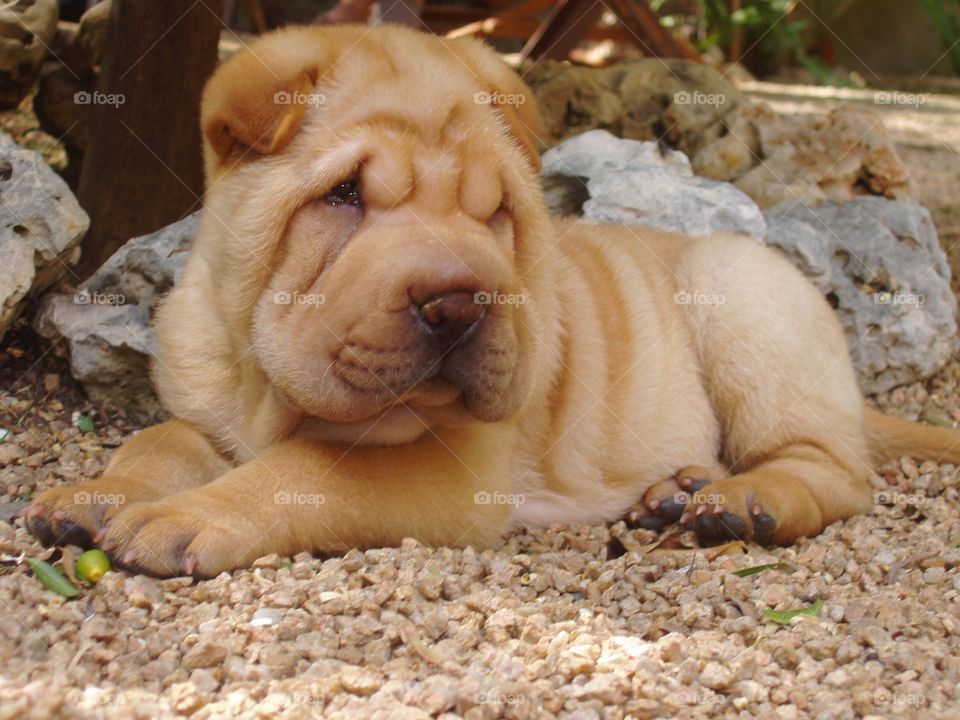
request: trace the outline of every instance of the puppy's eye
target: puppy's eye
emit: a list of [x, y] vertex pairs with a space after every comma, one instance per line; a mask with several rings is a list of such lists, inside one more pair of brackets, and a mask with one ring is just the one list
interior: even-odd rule
[[359, 207], [362, 205], [362, 198], [360, 192], [359, 181], [356, 177], [341, 183], [328, 192], [325, 197], [326, 202], [333, 206], [348, 205]]

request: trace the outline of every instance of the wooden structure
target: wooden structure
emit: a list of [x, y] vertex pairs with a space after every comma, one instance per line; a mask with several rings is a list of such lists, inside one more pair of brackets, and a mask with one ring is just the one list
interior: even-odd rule
[[[522, 51], [523, 57], [535, 60], [565, 58], [574, 47], [584, 39], [597, 40], [609, 39], [635, 44], [647, 55], [661, 57], [676, 57], [699, 60], [699, 55], [687, 45], [677, 40], [661, 26], [658, 18], [645, 0], [523, 0], [517, 3], [491, 2], [496, 10], [494, 14], [445, 31], [447, 35], [454, 37], [466, 35], [528, 39]], [[424, 7], [423, 20], [431, 30], [443, 32], [436, 24], [450, 19], [452, 7], [428, 4]], [[605, 9], [615, 16], [618, 23], [612, 27], [597, 25]], [[537, 17], [546, 12], [542, 20]]]
[[[635, 44], [646, 56], [673, 57], [699, 60], [699, 54], [685, 43], [676, 39], [660, 25], [659, 19], [645, 0], [488, 0], [475, 6], [426, 3], [421, 14], [422, 21], [430, 31], [451, 37], [470, 36], [526, 40], [521, 56], [535, 61], [545, 59], [563, 59], [583, 40], [612, 40], [626, 44]], [[258, 33], [268, 29], [262, 0], [244, 0], [247, 13]], [[612, 24], [599, 24], [605, 9], [613, 14], [617, 22]], [[227, 0], [228, 23], [236, 0]]]

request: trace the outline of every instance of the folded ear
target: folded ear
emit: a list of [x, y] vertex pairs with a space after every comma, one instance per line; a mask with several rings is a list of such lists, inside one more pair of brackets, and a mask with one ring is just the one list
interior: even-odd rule
[[478, 82], [479, 96], [484, 96], [501, 116], [527, 156], [533, 171], [538, 173], [541, 167], [539, 145], [540, 121], [533, 92], [507, 64], [490, 48], [481, 42], [470, 38], [461, 38], [449, 41], [451, 46], [474, 74]]
[[201, 113], [201, 124], [206, 143], [205, 152], [208, 164], [217, 165], [238, 149], [263, 154], [278, 153], [292, 140], [300, 126], [318, 79], [334, 59], [331, 31], [320, 28], [294, 28], [274, 33], [255, 43], [220, 66], [208, 82], [204, 91]]

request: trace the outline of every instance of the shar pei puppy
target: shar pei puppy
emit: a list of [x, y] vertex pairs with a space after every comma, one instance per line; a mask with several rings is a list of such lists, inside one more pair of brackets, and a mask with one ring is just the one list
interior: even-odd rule
[[159, 311], [154, 376], [161, 399], [174, 419], [136, 434], [118, 451], [101, 479], [39, 493], [26, 513], [28, 526], [41, 540], [99, 544], [126, 567], [161, 576], [212, 576], [270, 553], [327, 552], [398, 544], [406, 536], [431, 545], [492, 547], [512, 528], [559, 523], [604, 523], [622, 518], [653, 530], [680, 520], [708, 543], [734, 537], [784, 545], [871, 507], [870, 464], [908, 454], [960, 463], [960, 433], [889, 418], [864, 407], [841, 327], [827, 301], [785, 259], [753, 239], [728, 235], [691, 238], [650, 230], [550, 218], [537, 180], [536, 111], [528, 89], [492, 50], [471, 39], [447, 40], [400, 28], [290, 28], [267, 36], [217, 69], [206, 89], [202, 109], [207, 190], [201, 228], [182, 278]]

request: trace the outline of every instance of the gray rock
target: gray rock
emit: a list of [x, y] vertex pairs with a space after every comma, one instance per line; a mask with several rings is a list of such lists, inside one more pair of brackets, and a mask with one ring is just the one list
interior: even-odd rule
[[71, 364], [71, 372], [92, 398], [131, 410], [154, 413], [160, 409], [150, 378], [149, 365], [154, 352], [154, 337], [150, 322], [154, 309], [161, 298], [173, 285], [181, 272], [196, 233], [199, 217], [197, 213], [154, 233], [130, 240], [72, 295], [54, 294], [44, 298], [33, 323], [40, 335], [54, 341], [63, 339]]
[[37, 153], [19, 146], [6, 134], [0, 133], [0, 268], [4, 269], [0, 275], [0, 339], [19, 314], [27, 299], [44, 291], [60, 278], [79, 258], [79, 245], [89, 226], [89, 220], [64, 182]]
[[862, 390], [869, 394], [883, 392], [899, 385], [924, 380], [941, 368], [955, 348], [957, 301], [950, 289], [950, 270], [928, 210], [920, 206], [874, 197], [862, 197], [843, 203], [828, 202], [812, 208], [789, 200], [767, 210], [767, 243], [780, 249], [828, 297], [845, 329]]
[[542, 175], [548, 191], [547, 201], [553, 211], [563, 214], [570, 213], [573, 188], [566, 190], [556, 176], [581, 178], [589, 196], [581, 205], [585, 221], [644, 226], [690, 235], [703, 235], [715, 232], [736, 232], [761, 237], [767, 228], [761, 211], [748, 196], [730, 184], [694, 176], [688, 158], [682, 152], [662, 149], [657, 143], [617, 138], [604, 130], [593, 130], [571, 138], [544, 154]]

